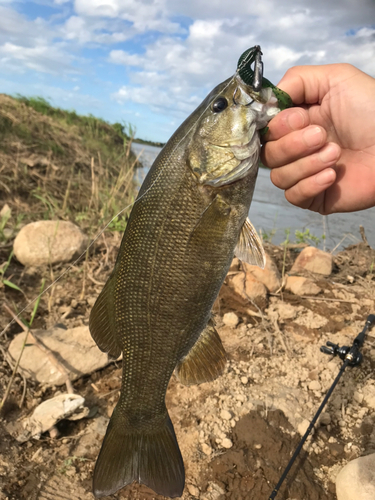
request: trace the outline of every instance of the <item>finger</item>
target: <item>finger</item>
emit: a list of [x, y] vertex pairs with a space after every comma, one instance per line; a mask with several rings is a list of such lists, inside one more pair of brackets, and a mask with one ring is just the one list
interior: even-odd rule
[[315, 175], [302, 180], [292, 187], [285, 191], [285, 198], [292, 204], [307, 209], [312, 209], [316, 211], [320, 211], [319, 205], [316, 201], [324, 192], [327, 189], [336, 181], [336, 171], [332, 168], [327, 168]]
[[291, 132], [302, 129], [310, 124], [310, 120], [309, 115], [305, 109], [301, 108], [289, 108], [279, 113], [270, 121], [268, 125], [269, 129], [265, 137], [265, 141], [272, 141], [277, 140], [282, 137]]
[[327, 143], [320, 151], [279, 168], [274, 168], [270, 173], [272, 183], [280, 188], [285, 190], [290, 188], [302, 180], [306, 178], [310, 177], [335, 164], [339, 158], [341, 153], [341, 149], [336, 143]]
[[276, 141], [267, 142], [262, 148], [261, 157], [263, 163], [270, 168], [278, 167], [289, 164], [300, 158], [310, 155], [321, 148], [325, 144], [327, 137], [327, 133], [323, 127], [311, 125], [303, 129], [295, 131], [290, 133]]
[[331, 88], [344, 80], [348, 80], [358, 75], [358, 69], [349, 64], [328, 64], [330, 65], [304, 66], [296, 66], [289, 69], [278, 84], [280, 88], [289, 94], [294, 104], [298, 105], [303, 104], [311, 104], [320, 103], [329, 90]]
[[333, 65], [325, 65], [323, 66], [296, 66], [289, 69], [278, 84], [280, 88], [289, 94], [293, 102], [297, 105], [304, 103], [311, 104], [319, 102], [329, 89], [329, 74], [334, 70]]

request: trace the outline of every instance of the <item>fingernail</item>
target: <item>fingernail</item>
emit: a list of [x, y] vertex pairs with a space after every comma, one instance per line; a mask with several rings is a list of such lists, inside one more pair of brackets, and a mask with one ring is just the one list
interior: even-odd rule
[[305, 115], [300, 111], [294, 110], [294, 111], [290, 113], [287, 117], [287, 122], [291, 130], [297, 130], [302, 129], [305, 125]]
[[340, 151], [339, 153], [338, 147], [334, 144], [327, 144], [319, 153], [319, 157], [322, 162], [324, 163], [328, 163], [333, 162], [337, 160], [339, 156]]
[[331, 168], [324, 170], [319, 173], [315, 176], [316, 183], [323, 186], [331, 183], [334, 181], [336, 173], [335, 172], [332, 168]]
[[312, 147], [319, 146], [321, 143], [323, 139], [323, 135], [322, 130], [318, 127], [313, 127], [305, 130], [303, 134], [303, 138], [305, 143], [308, 147]]

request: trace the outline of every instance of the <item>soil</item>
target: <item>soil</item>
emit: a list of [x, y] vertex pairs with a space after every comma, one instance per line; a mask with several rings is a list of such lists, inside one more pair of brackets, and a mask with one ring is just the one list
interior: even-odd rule
[[[173, 376], [167, 392], [167, 404], [185, 462], [187, 482], [182, 499], [218, 500], [231, 499], [268, 499], [307, 427], [339, 370], [342, 361], [320, 353], [320, 346], [329, 341], [349, 346], [363, 327], [368, 314], [375, 313], [373, 264], [375, 251], [362, 242], [335, 255], [333, 275], [317, 281], [323, 292], [310, 299], [283, 292], [269, 296], [267, 304], [261, 309], [251, 306], [224, 284], [215, 308], [215, 321], [228, 355], [228, 363], [224, 374], [212, 383], [183, 387]], [[59, 422], [54, 433], [22, 444], [12, 437], [12, 428], [41, 402], [62, 391], [66, 387], [46, 387], [17, 375], [0, 421], [0, 500], [44, 499], [92, 500], [91, 483], [94, 465], [108, 421], [119, 396], [122, 362], [116, 362], [73, 383], [74, 391], [83, 396], [90, 411], [89, 418]], [[335, 390], [313, 434], [308, 440], [277, 496], [277, 500], [335, 500], [335, 476], [346, 462], [359, 456], [375, 452], [375, 333], [370, 333], [363, 348], [363, 363], [358, 367], [348, 368]], [[90, 310], [113, 266], [120, 240], [118, 233], [106, 233], [83, 264], [75, 267], [43, 295], [32, 328], [46, 328], [61, 322], [68, 327], [87, 325]], [[39, 292], [43, 278], [56, 278], [65, 268], [57, 266], [46, 270], [25, 269], [13, 259], [7, 271], [7, 278], [21, 288], [23, 293], [5, 286], [0, 289], [0, 297], [14, 310], [20, 311]], [[15, 323], [7, 327], [9, 318], [4, 312], [0, 318], [0, 330], [7, 328], [0, 338], [0, 394], [1, 398], [12, 373], [5, 355], [10, 341], [22, 329]], [[133, 483], [111, 497], [119, 499], [163, 499], [144, 486]], [[267, 249], [281, 270], [283, 262], [283, 248], [267, 245]], [[223, 314], [234, 311], [240, 321], [236, 328], [223, 324]], [[290, 269], [300, 249], [288, 249], [286, 257], [286, 272]], [[1, 261], [6, 260], [10, 249], [1, 250]], [[30, 309], [22, 313], [24, 318], [30, 319]]]

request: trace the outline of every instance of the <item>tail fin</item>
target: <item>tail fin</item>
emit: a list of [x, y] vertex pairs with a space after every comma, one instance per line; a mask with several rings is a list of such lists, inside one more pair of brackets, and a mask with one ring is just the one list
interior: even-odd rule
[[153, 433], [129, 432], [126, 427], [126, 419], [115, 409], [116, 416], [112, 415], [94, 471], [93, 488], [94, 495], [98, 498], [113, 494], [121, 488], [135, 481], [145, 484], [159, 494], [172, 498], [181, 496], [184, 488], [185, 475], [183, 461], [171, 421], [167, 413], [163, 427], [158, 426]]

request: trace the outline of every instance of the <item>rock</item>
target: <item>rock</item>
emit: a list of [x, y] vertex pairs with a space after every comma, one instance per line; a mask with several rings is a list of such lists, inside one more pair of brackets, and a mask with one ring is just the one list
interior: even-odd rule
[[[283, 320], [294, 319], [299, 311], [299, 306], [297, 307], [285, 302], [279, 302], [275, 304], [274, 303], [272, 309], [277, 312], [277, 315], [278, 319]], [[270, 310], [272, 308], [269, 308], [269, 312]]]
[[374, 500], [375, 496], [375, 453], [367, 456], [358, 458], [348, 463], [338, 474], [336, 480], [336, 488], [337, 500]]
[[87, 245], [87, 238], [76, 225], [67, 221], [39, 221], [28, 224], [22, 228], [15, 239], [13, 247], [15, 256], [25, 266], [43, 266], [63, 262], [68, 262], [77, 257], [84, 251]]
[[280, 274], [273, 260], [270, 255], [266, 253], [266, 262], [264, 270], [255, 265], [251, 265], [244, 262], [242, 264], [245, 271], [247, 275], [250, 274], [257, 280], [264, 284], [270, 293], [276, 292], [280, 288], [281, 284], [281, 279]]
[[205, 443], [203, 443], [199, 446], [201, 446], [201, 449], [204, 454], [208, 456], [211, 455], [212, 451], [212, 448], [208, 445]]
[[300, 435], [303, 436], [306, 432], [310, 424], [310, 422], [306, 419], [305, 419], [299, 424], [297, 429]]
[[[87, 326], [77, 327], [78, 328], [66, 329], [55, 327], [49, 330], [36, 330], [33, 332], [36, 338], [40, 340], [46, 347], [56, 355], [68, 372], [70, 380], [75, 380], [83, 375], [88, 374], [105, 366], [110, 362], [107, 354], [101, 352], [90, 335], [89, 330]], [[19, 369], [24, 375], [48, 386], [65, 384], [65, 375], [61, 373], [45, 352], [41, 351], [38, 346], [28, 341], [21, 359]], [[25, 335], [23, 332], [14, 337], [9, 347], [9, 353], [14, 363], [18, 357], [24, 341]]]
[[221, 443], [221, 444], [224, 448], [229, 449], [233, 446], [233, 442], [228, 438], [224, 438]]
[[239, 319], [237, 315], [233, 312], [229, 312], [223, 315], [223, 323], [227, 326], [233, 327], [234, 328], [238, 325], [239, 321]]
[[308, 388], [309, 386], [309, 390], [314, 391], [321, 391], [321, 385], [319, 381], [318, 380], [314, 380], [310, 382]]
[[331, 254], [318, 249], [314, 247], [305, 247], [299, 255], [294, 263], [290, 272], [292, 274], [301, 273], [299, 272], [307, 271], [318, 274], [326, 276], [330, 275], [332, 271], [332, 267], [333, 259]]
[[330, 424], [331, 422], [331, 418], [330, 414], [326, 412], [322, 412], [319, 418], [319, 423], [326, 426]]
[[245, 274], [244, 272], [240, 272], [233, 276], [228, 278], [228, 284], [233, 290], [236, 293], [246, 300], [253, 302], [260, 307], [264, 307], [267, 302], [267, 290], [264, 284], [257, 280], [250, 274]]
[[24, 442], [32, 438], [38, 438], [45, 432], [52, 428], [58, 421], [65, 419], [70, 419], [75, 420], [86, 417], [89, 412], [89, 408], [83, 408], [84, 402], [84, 398], [76, 394], [61, 394], [45, 401], [36, 407], [32, 415], [24, 420], [22, 424], [25, 431], [20, 435], [16, 437], [19, 442]]
[[199, 498], [199, 489], [194, 485], [188, 483], [187, 486], [187, 488], [191, 496]]
[[364, 392], [363, 398], [365, 403], [367, 407], [373, 410], [375, 410], [375, 385], [374, 385], [370, 382], [365, 385], [363, 392]]
[[220, 415], [223, 420], [230, 420], [232, 416], [230, 412], [226, 410], [221, 410]]
[[333, 457], [342, 457], [342, 456], [344, 453], [344, 447], [342, 444], [336, 443], [329, 443], [328, 446], [328, 448], [330, 452]]
[[296, 295], [304, 296], [305, 295], [317, 295], [321, 290], [313, 281], [307, 278], [298, 276], [287, 276], [285, 288], [286, 290], [290, 291]]
[[355, 391], [354, 390], [353, 397], [355, 400], [356, 401], [360, 404], [363, 402], [364, 396], [361, 392], [357, 391]]

